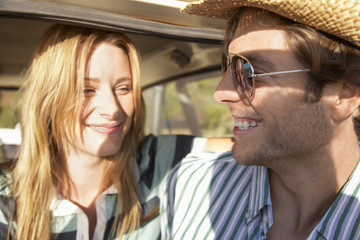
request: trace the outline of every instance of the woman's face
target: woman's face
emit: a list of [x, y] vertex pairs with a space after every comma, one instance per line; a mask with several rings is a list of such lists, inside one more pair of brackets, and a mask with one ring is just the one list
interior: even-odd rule
[[85, 99], [82, 113], [80, 114], [80, 118], [83, 140], [78, 136], [75, 148], [78, 153], [84, 153], [92, 156], [99, 157], [110, 156], [118, 152], [127, 133], [131, 125], [134, 112], [134, 103], [132, 85], [132, 77], [130, 65], [128, 57], [124, 50], [118, 47], [105, 43], [99, 43], [95, 48], [88, 61], [84, 86]]

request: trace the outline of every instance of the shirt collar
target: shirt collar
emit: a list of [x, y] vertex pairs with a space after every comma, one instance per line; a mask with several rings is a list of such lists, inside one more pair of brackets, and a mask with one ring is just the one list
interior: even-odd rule
[[[337, 234], [341, 234], [337, 237], [340, 237], [348, 232], [348, 236], [359, 228], [356, 222], [360, 215], [360, 189], [360, 162], [359, 162], [346, 183], [325, 215], [311, 234], [308, 239], [319, 239], [319, 235], [323, 239], [335, 239]], [[264, 167], [253, 166], [253, 180], [252, 178], [249, 194], [249, 206], [248, 217], [246, 220], [247, 223], [251, 222], [254, 218], [260, 214], [266, 214], [268, 221], [268, 229], [272, 224], [272, 213], [271, 204], [270, 189], [268, 169]], [[343, 227], [339, 229], [339, 225]]]
[[[57, 192], [53, 198], [50, 205], [50, 209], [52, 212], [53, 216], [65, 216], [79, 213], [81, 211], [79, 207], [78, 206], [62, 196], [61, 194]], [[99, 198], [104, 195], [113, 195], [118, 194], [118, 191], [114, 185], [112, 185], [99, 195], [101, 196], [97, 197]], [[134, 159], [133, 162], [133, 169], [136, 181], [139, 182], [140, 178], [140, 172], [139, 167], [136, 161]]]
[[356, 230], [351, 228], [359, 228], [356, 222], [360, 215], [360, 201], [359, 203], [360, 195], [360, 166], [359, 161], [358, 163], [348, 180], [342, 189], [329, 209], [316, 228], [316, 232], [326, 239], [335, 239], [338, 233], [345, 235], [346, 233], [342, 231], [348, 231], [350, 232]]
[[253, 173], [253, 179], [252, 177], [251, 184], [249, 194], [249, 213], [248, 211], [249, 216], [248, 221], [250, 221], [259, 214], [262, 209], [267, 206], [271, 206], [270, 190], [268, 169], [265, 167], [257, 166], [253, 166], [252, 168], [251, 166]]

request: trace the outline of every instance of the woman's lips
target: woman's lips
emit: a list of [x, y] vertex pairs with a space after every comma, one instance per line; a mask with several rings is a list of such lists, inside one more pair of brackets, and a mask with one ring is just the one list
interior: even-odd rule
[[113, 124], [88, 124], [87, 126], [97, 132], [103, 134], [112, 134], [116, 133], [120, 130], [121, 126], [121, 123], [117, 123]]

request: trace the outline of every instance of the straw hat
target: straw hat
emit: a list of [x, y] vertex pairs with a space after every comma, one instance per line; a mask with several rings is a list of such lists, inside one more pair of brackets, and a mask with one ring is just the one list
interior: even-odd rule
[[229, 11], [236, 7], [254, 7], [264, 9], [292, 20], [315, 28], [319, 30], [335, 36], [351, 43], [360, 48], [360, 0], [201, 0], [201, 1], [190, 3], [183, 9], [180, 11], [191, 14], [216, 18], [229, 18]]

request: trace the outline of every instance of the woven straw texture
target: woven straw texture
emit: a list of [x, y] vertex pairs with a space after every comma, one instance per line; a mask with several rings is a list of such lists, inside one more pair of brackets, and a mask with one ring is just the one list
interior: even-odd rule
[[312, 27], [345, 40], [359, 47], [360, 47], [360, 0], [203, 0], [189, 4], [181, 11], [190, 14], [219, 18], [227, 18], [231, 9], [244, 6], [261, 8], [275, 13], [292, 20]]

